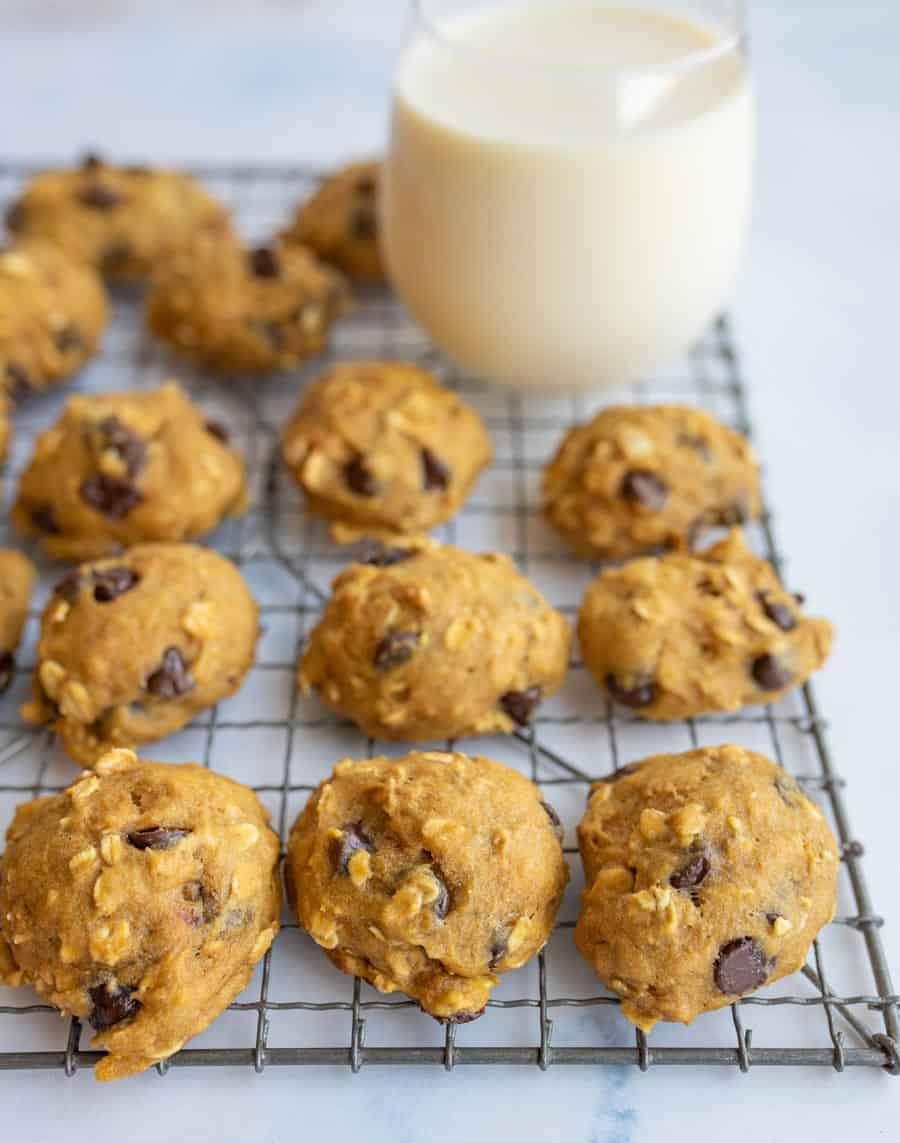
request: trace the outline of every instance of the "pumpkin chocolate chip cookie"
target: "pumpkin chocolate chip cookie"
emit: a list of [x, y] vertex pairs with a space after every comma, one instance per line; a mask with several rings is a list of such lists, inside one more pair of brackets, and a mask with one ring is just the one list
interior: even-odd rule
[[220, 428], [205, 421], [202, 413], [173, 381], [153, 391], [71, 396], [57, 425], [38, 436], [33, 454], [20, 480], [12, 520], [23, 534], [37, 536], [49, 557], [90, 560], [143, 540], [190, 540], [214, 529], [225, 516], [242, 511], [246, 499], [243, 462], [223, 440]]
[[323, 182], [311, 198], [300, 205], [291, 223], [281, 234], [286, 242], [303, 244], [313, 250], [321, 259], [338, 267], [353, 279], [381, 282], [385, 276], [378, 245], [377, 197], [381, 166], [376, 160], [350, 164]]
[[491, 461], [491, 441], [477, 412], [419, 367], [398, 361], [360, 361], [336, 366], [306, 388], [282, 435], [282, 452], [286, 463], [304, 491], [309, 509], [331, 521], [332, 537], [344, 543], [363, 535], [387, 537], [424, 532], [457, 512], [481, 470]]
[[745, 705], [775, 701], [790, 688], [800, 684], [828, 658], [833, 630], [828, 620], [803, 616], [799, 598], [784, 591], [772, 566], [746, 549], [740, 531], [736, 530], [700, 554], [677, 553], [634, 560], [621, 567], [604, 569], [587, 589], [579, 614], [577, 628], [584, 661], [597, 682], [616, 701], [633, 709], [641, 718], [664, 721], [686, 718], [706, 712], [735, 710]]
[[252, 662], [257, 635], [257, 609], [237, 568], [212, 550], [185, 544], [150, 544], [133, 547], [119, 557], [79, 567], [61, 579], [43, 612], [33, 683], [33, 700], [21, 709], [26, 721], [50, 723], [72, 758], [88, 766], [107, 748], [151, 742], [181, 728], [202, 710], [236, 692]]
[[449, 752], [413, 752], [399, 759], [344, 760], [316, 790], [291, 830], [286, 865], [288, 898], [298, 920], [340, 970], [363, 978], [382, 992], [405, 991], [427, 1012], [441, 1021], [464, 1022], [481, 1015], [499, 975], [530, 960], [547, 941], [568, 876], [553, 809], [542, 802], [540, 790], [519, 773], [493, 761]]
[[339, 273], [319, 263], [308, 249], [281, 243], [247, 250], [236, 239], [204, 236], [182, 248], [155, 273], [145, 307], [149, 328], [178, 353], [221, 373], [273, 371], [290, 368], [324, 350], [331, 324], [347, 307], [347, 292]]
[[65, 791], [19, 805], [0, 862], [0, 978], [11, 984], [27, 983], [60, 1011], [87, 1021], [96, 1032], [92, 1046], [106, 1051], [95, 1070], [98, 1080], [111, 1080], [134, 1074], [170, 1056], [213, 1021], [248, 983], [253, 966], [269, 948], [279, 926], [278, 842], [263, 808], [250, 789], [197, 765], [170, 765], [139, 761], [128, 751], [115, 749]]
[[107, 301], [102, 282], [90, 267], [73, 260], [47, 242], [30, 240], [0, 250], [0, 383], [14, 402], [67, 378], [94, 355], [107, 321]]
[[839, 850], [823, 816], [786, 773], [768, 759], [733, 744], [650, 758], [594, 786], [578, 833], [587, 886], [575, 932], [576, 945], [604, 983], [621, 998], [625, 1017], [647, 1032], [657, 1020], [689, 1022], [699, 1014], [717, 1008], [801, 968], [813, 938], [834, 915]]
[[95, 156], [87, 156], [78, 168], [43, 171], [30, 180], [6, 214], [8, 230], [23, 237], [38, 237], [48, 240], [74, 258], [97, 267], [106, 277], [117, 279], [140, 279], [146, 277], [168, 252], [199, 232], [223, 235], [230, 233], [229, 214], [196, 180], [174, 171], [137, 166], [114, 166]]
[[543, 499], [546, 516], [578, 553], [602, 559], [625, 558], [667, 548], [691, 546], [709, 526], [738, 524], [760, 515], [758, 472], [747, 440], [698, 409], [675, 405], [610, 407], [592, 419], [569, 430], [543, 475]]
[[26, 619], [32, 589], [36, 575], [36, 569], [25, 556], [14, 550], [0, 549], [0, 695], [9, 688], [15, 669], [15, 653]]
[[372, 552], [368, 563], [354, 563], [334, 580], [332, 594], [302, 656], [297, 677], [302, 691], [316, 690], [324, 704], [352, 719], [368, 736], [419, 742], [514, 730], [528, 724], [542, 699], [560, 688], [568, 665], [570, 634], [566, 621], [515, 568], [506, 555], [472, 553], [422, 540]]

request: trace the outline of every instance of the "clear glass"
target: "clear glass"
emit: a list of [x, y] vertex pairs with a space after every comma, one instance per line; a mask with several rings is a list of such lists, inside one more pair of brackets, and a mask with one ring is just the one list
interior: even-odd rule
[[699, 335], [727, 298], [739, 260], [749, 212], [753, 149], [753, 99], [747, 66], [743, 4], [730, 0], [696, 3], [571, 0], [420, 0], [395, 80], [391, 136], [381, 197], [383, 247], [391, 280], [406, 305], [442, 349], [479, 377], [524, 390], [579, 390], [621, 383], [677, 356]]

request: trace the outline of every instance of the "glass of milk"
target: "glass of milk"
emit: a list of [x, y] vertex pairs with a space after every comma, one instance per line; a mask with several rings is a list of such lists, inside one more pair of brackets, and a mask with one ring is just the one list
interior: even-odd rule
[[477, 376], [523, 390], [573, 391], [620, 383], [673, 359], [695, 339], [724, 303], [736, 270], [747, 224], [753, 151], [753, 102], [747, 66], [743, 4], [737, 0], [633, 3], [585, 0], [420, 0], [395, 82], [391, 137], [380, 204], [384, 252], [393, 284], [411, 312], [444, 351]]

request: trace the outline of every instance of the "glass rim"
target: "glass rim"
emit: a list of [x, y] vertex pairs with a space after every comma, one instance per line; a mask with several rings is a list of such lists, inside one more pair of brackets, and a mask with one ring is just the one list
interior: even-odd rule
[[[687, 51], [665, 64], [621, 65], [549, 63], [529, 56], [509, 55], [458, 41], [446, 34], [433, 14], [428, 13], [434, 0], [412, 0], [414, 18], [422, 30], [441, 48], [471, 59], [478, 59], [504, 67], [526, 67], [547, 73], [564, 72], [569, 75], [582, 76], [592, 74], [611, 78], [647, 75], [682, 74], [702, 68], [735, 51], [747, 52], [747, 0], [733, 0], [734, 16], [731, 27], [723, 30], [724, 34], [708, 47]], [[484, 7], [496, 6], [498, 0], [484, 0]], [[600, 5], [614, 8], [614, 3]]]

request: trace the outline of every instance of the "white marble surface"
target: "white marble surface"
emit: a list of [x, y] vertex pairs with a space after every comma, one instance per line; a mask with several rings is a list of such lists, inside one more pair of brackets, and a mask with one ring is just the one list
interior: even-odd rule
[[[779, 537], [790, 558], [789, 574], [840, 627], [836, 653], [816, 686], [831, 720], [831, 743], [845, 777], [855, 833], [867, 843], [866, 870], [876, 905], [887, 919], [886, 942], [896, 975], [900, 975], [900, 859], [896, 839], [900, 754], [894, 738], [895, 650], [899, 641], [900, 392], [895, 379], [896, 277], [900, 244], [900, 149], [900, 9], [884, 4], [753, 3], [753, 50], [760, 100], [759, 178], [753, 237], [735, 301], [738, 329]], [[383, 137], [388, 77], [401, 30], [403, 5], [395, 0], [331, 0], [323, 3], [25, 2], [0, 1], [0, 153], [17, 156], [70, 154], [88, 143], [117, 154], [183, 157], [335, 160], [377, 147]], [[271, 1070], [264, 1075], [172, 1070], [163, 1082], [153, 1075], [98, 1091], [86, 1073], [67, 1083], [49, 1074], [0, 1074], [0, 1108], [20, 1139], [121, 1137], [135, 1143], [166, 1137], [275, 1140], [303, 1135], [356, 1140], [569, 1139], [576, 1143], [696, 1138], [698, 1132], [729, 1140], [792, 1136], [799, 1139], [892, 1138], [900, 1115], [900, 1083], [875, 1073], [686, 1071], [508, 1070], [419, 1071]]]

